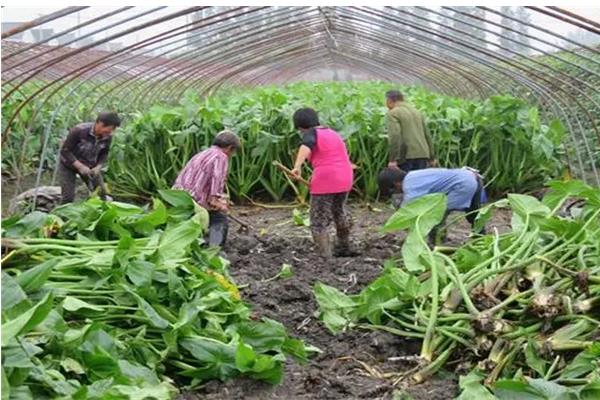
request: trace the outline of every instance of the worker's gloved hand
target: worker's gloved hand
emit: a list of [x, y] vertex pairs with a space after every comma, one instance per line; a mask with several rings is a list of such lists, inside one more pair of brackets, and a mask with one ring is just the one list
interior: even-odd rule
[[221, 212], [227, 213], [229, 210], [229, 205], [227, 201], [228, 200], [222, 199], [219, 200], [219, 205], [218, 207]]
[[214, 197], [209, 200], [209, 205], [212, 209], [223, 212], [228, 212], [229, 208], [228, 204], [228, 200], [225, 198], [223, 198]]
[[101, 172], [102, 165], [98, 165], [96, 166], [90, 170], [92, 176], [98, 176], [100, 175], [102, 171]]
[[77, 170], [80, 176], [83, 176], [88, 177], [91, 175], [92, 171], [91, 169], [82, 163], [79, 163], [76, 167]]

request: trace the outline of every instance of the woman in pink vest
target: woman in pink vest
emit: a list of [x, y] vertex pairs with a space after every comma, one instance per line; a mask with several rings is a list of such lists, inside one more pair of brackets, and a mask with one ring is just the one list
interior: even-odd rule
[[294, 125], [302, 134], [302, 144], [299, 149], [295, 164], [292, 172], [294, 176], [300, 177], [303, 163], [308, 159], [313, 169], [313, 174], [310, 181], [310, 191], [311, 195], [310, 210], [311, 230], [317, 251], [323, 258], [331, 258], [332, 252], [329, 237], [327, 230], [332, 220], [335, 222], [337, 234], [336, 256], [353, 256], [357, 254], [350, 250], [350, 234], [351, 222], [350, 217], [346, 210], [346, 202], [353, 183], [353, 170], [344, 141], [338, 133], [329, 128], [320, 126], [316, 111], [310, 108], [304, 108], [296, 111], [293, 117]]

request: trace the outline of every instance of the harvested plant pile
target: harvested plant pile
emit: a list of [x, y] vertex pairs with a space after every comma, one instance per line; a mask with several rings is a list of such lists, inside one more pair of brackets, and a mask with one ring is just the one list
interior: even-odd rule
[[228, 278], [226, 260], [202, 248], [199, 238], [207, 223], [207, 212], [196, 205], [184, 191], [161, 191], [162, 200], [154, 199], [152, 208], [116, 202], [106, 203], [95, 198], [82, 203], [63, 206], [48, 214], [39, 212], [3, 220], [2, 227], [2, 388], [3, 398], [30, 399], [171, 399], [179, 386], [194, 387], [209, 379], [226, 379], [242, 374], [275, 384], [281, 381], [286, 354], [305, 361], [308, 350], [301, 341], [289, 337], [281, 323], [267, 319], [260, 321], [253, 319], [248, 306], [241, 301], [237, 288]]
[[513, 232], [500, 235], [496, 233], [471, 240], [459, 248], [437, 247], [431, 251], [425, 242], [427, 233], [441, 220], [445, 210], [446, 198], [441, 194], [430, 195], [419, 199], [398, 210], [385, 225], [386, 230], [410, 229], [402, 250], [402, 264], [389, 262], [384, 273], [358, 295], [348, 296], [334, 288], [320, 283], [315, 286], [315, 295], [320, 306], [320, 319], [334, 333], [352, 327], [385, 331], [397, 335], [422, 340], [420, 360], [412, 375], [413, 381], [422, 382], [450, 361], [459, 372], [472, 371], [460, 380], [464, 398], [494, 398], [488, 388], [499, 398], [522, 398], [527, 394], [541, 399], [549, 391], [571, 398], [591, 399], [600, 397], [600, 204], [600, 191], [576, 181], [550, 183], [551, 189], [541, 201], [529, 196], [512, 194], [507, 199], [487, 206], [479, 217], [479, 224], [484, 223], [493, 207], [511, 207]]

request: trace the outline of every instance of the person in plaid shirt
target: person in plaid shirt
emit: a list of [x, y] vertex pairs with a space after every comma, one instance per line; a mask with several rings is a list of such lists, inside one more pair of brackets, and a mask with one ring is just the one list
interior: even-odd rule
[[228, 227], [227, 213], [228, 209], [228, 200], [225, 194], [225, 187], [227, 178], [229, 158], [241, 147], [241, 142], [237, 135], [227, 130], [219, 133], [215, 138], [211, 147], [195, 155], [180, 172], [172, 188], [188, 191], [197, 203], [209, 211], [209, 229], [208, 242], [209, 246], [224, 246], [227, 237]]

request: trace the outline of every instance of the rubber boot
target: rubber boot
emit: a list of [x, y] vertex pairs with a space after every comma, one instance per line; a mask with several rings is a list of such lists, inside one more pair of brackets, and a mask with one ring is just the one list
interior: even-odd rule
[[337, 257], [354, 257], [360, 255], [360, 253], [352, 249], [350, 241], [350, 229], [337, 230], [337, 242], [334, 251], [334, 255]]
[[226, 243], [228, 231], [228, 220], [227, 216], [223, 213], [218, 211], [209, 211], [209, 221], [208, 244], [209, 246], [213, 247], [217, 246], [223, 248]]
[[315, 245], [316, 251], [318, 255], [325, 259], [330, 259], [332, 256], [331, 244], [330, 241], [329, 234], [325, 232], [326, 233], [313, 233], [313, 238]]

